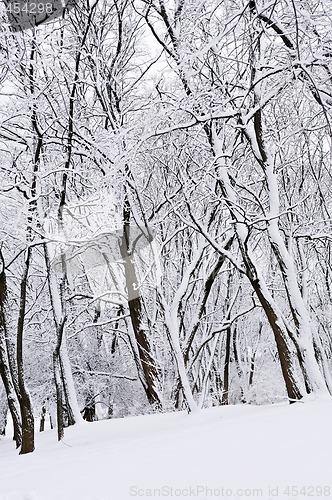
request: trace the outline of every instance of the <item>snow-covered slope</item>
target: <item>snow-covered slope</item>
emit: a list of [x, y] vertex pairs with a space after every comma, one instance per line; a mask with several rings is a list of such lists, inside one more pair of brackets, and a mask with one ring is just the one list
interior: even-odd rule
[[178, 413], [137, 417], [90, 423], [67, 429], [64, 443], [56, 443], [56, 431], [47, 431], [37, 435], [36, 453], [19, 457], [10, 438], [6, 438], [0, 441], [0, 500], [122, 500], [136, 498], [198, 498], [203, 499], [220, 498], [241, 499], [245, 498], [284, 499], [332, 498], [332, 477], [331, 468], [332, 446], [332, 400], [296, 404], [289, 406], [275, 405], [266, 407], [236, 406], [208, 409], [193, 415]]

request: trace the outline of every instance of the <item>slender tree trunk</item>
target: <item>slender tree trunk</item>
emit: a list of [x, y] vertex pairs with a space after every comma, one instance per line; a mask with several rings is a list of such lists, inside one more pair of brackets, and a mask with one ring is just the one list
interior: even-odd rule
[[46, 410], [45, 406], [43, 405], [41, 410], [40, 419], [40, 423], [39, 432], [43, 432], [45, 428], [45, 424]]
[[[231, 347], [232, 327], [233, 326], [229, 325], [226, 331], [226, 341], [225, 356], [223, 380], [223, 384], [222, 405], [229, 405], [229, 377], [230, 361]], [[225, 303], [225, 311], [228, 311], [228, 314], [226, 314], [226, 321], [230, 321], [230, 312], [231, 314], [230, 308], [231, 302], [230, 297], [232, 281], [232, 274], [229, 274], [227, 285], [227, 293]]]
[[64, 436], [64, 423], [63, 402], [62, 381], [61, 379], [60, 360], [59, 351], [60, 349], [58, 337], [57, 340], [57, 345], [53, 353], [53, 367], [54, 379], [56, 391], [56, 397], [57, 419], [57, 431], [58, 441], [62, 440]]
[[[206, 305], [211, 294], [212, 289], [215, 281], [226, 260], [225, 255], [219, 255], [219, 257], [208, 277], [206, 280], [202, 294], [202, 296], [199, 304], [195, 322], [194, 322], [185, 347], [184, 352], [184, 357], [186, 366], [189, 360], [189, 355], [192, 344], [201, 322], [201, 320], [206, 311]], [[236, 236], [232, 235], [228, 240], [224, 246], [224, 248], [226, 251], [230, 250]]]
[[230, 361], [231, 343], [231, 339], [232, 333], [231, 326], [229, 326], [226, 331], [226, 344], [225, 357], [223, 377], [223, 383], [222, 404], [224, 405], [228, 405], [229, 403], [229, 375]]
[[8, 406], [8, 401], [5, 392], [3, 392], [0, 396], [0, 436], [5, 436], [6, 427], [7, 423], [7, 415], [9, 407]]
[[13, 381], [9, 363], [6, 339], [8, 334], [6, 315], [7, 297], [7, 287], [4, 261], [2, 253], [0, 248], [0, 267], [1, 265], [0, 274], [0, 375], [3, 382], [13, 423], [14, 431], [14, 435], [13, 437], [16, 443], [17, 448], [21, 446], [22, 440], [22, 430], [19, 406], [17, 397], [18, 393], [18, 388], [15, 388]]
[[214, 359], [213, 370], [215, 377], [215, 395], [217, 399], [217, 403], [216, 406], [222, 405], [223, 387], [223, 383], [218, 369], [216, 366], [215, 361]]
[[258, 352], [259, 340], [261, 336], [263, 325], [263, 324], [260, 320], [259, 324], [258, 335], [258, 342], [256, 348], [253, 353], [250, 360], [250, 366], [249, 379], [248, 381], [249, 387], [252, 386], [254, 378], [255, 364], [257, 352]]
[[[17, 359], [16, 346], [15, 331], [11, 331], [7, 327], [7, 332], [5, 338], [7, 350], [8, 366], [13, 384], [15, 389], [16, 394], [19, 395], [19, 388], [17, 372], [17, 368], [16, 359]], [[8, 312], [6, 312], [7, 303], [5, 301], [4, 308], [4, 314], [5, 318], [8, 318]], [[6, 325], [8, 322], [6, 319]]]
[[188, 409], [188, 412], [194, 412], [198, 410], [197, 405], [193, 397], [193, 394], [190, 385], [182, 351], [181, 350], [179, 339], [179, 327], [178, 323], [177, 312], [175, 308], [170, 312], [165, 310], [165, 321], [169, 336], [170, 342], [172, 349], [172, 355], [174, 356], [177, 368], [179, 378], [179, 382], [182, 388], [185, 398]]
[[8, 405], [10, 413], [12, 418], [14, 431], [13, 434], [13, 438], [16, 443], [16, 448], [20, 447], [22, 443], [22, 427], [21, 422], [19, 405], [14, 387], [11, 378], [9, 369], [5, 359], [6, 354], [2, 347], [0, 341], [0, 376], [3, 382], [5, 388]]
[[208, 354], [209, 359], [206, 367], [203, 379], [201, 386], [201, 394], [199, 402], [199, 406], [201, 409], [204, 405], [205, 400], [208, 393], [209, 386], [212, 375], [213, 360], [214, 360], [216, 349], [219, 339], [219, 335], [215, 335], [215, 339], [214, 337], [210, 351], [208, 343], [207, 347], [209, 351]]
[[19, 399], [22, 421], [22, 442], [20, 454], [25, 454], [34, 451], [34, 416], [29, 392], [26, 386], [24, 368], [23, 338], [26, 304], [28, 276], [30, 263], [31, 251], [29, 246], [26, 251], [23, 276], [21, 281], [20, 294], [20, 303], [17, 330], [17, 359], [18, 379], [20, 394]]
[[64, 393], [67, 409], [68, 417], [68, 421], [69, 425], [73, 425], [82, 422], [82, 417], [77, 400], [76, 393], [72, 371], [68, 352], [66, 336], [63, 334], [60, 351], [60, 359], [61, 375]]
[[[57, 403], [57, 418], [58, 440], [64, 439], [64, 419], [63, 404], [65, 399], [67, 409], [69, 426], [81, 422], [82, 418], [79, 408], [69, 359], [64, 331], [66, 319], [66, 313], [64, 292], [66, 276], [64, 271], [65, 267], [65, 263], [61, 261], [62, 271], [61, 280], [59, 288], [52, 268], [46, 242], [44, 245], [44, 253], [47, 273], [49, 292], [52, 308], [54, 321], [56, 329], [56, 345], [53, 354], [53, 369]], [[66, 257], [62, 254], [61, 258], [62, 260]]]
[[234, 361], [240, 384], [241, 402], [246, 403], [246, 398], [243, 381], [244, 379], [244, 372], [241, 361], [239, 353], [238, 342], [237, 328], [235, 323], [235, 325], [232, 334], [232, 344], [234, 359]]

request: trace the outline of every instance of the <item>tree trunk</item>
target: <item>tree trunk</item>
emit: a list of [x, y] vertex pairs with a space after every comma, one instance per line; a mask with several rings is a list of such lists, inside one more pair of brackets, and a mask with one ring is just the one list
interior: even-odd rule
[[248, 228], [241, 212], [237, 210], [237, 199], [229, 177], [227, 166], [223, 157], [223, 153], [220, 140], [214, 130], [213, 133], [213, 148], [216, 159], [221, 188], [226, 199], [230, 212], [236, 221], [235, 225], [235, 229], [243, 261], [245, 266], [246, 274], [262, 306], [267, 318], [273, 332], [279, 356], [282, 372], [286, 387], [288, 398], [292, 401], [302, 398], [302, 391], [296, 368], [296, 355], [292, 346], [292, 334], [284, 323], [283, 317], [269, 291], [261, 274], [248, 245]]
[[188, 409], [188, 412], [194, 412], [198, 410], [197, 405], [193, 397], [193, 394], [190, 385], [185, 364], [184, 359], [179, 340], [179, 327], [178, 322], [177, 311], [173, 310], [170, 312], [166, 310], [165, 313], [165, 321], [172, 349], [172, 355], [174, 356], [177, 368], [179, 379], [179, 383], [182, 388]]
[[231, 341], [231, 337], [232, 333], [230, 325], [226, 331], [226, 341], [225, 360], [224, 364], [223, 383], [222, 404], [224, 405], [228, 405], [229, 403], [229, 373], [230, 361]]
[[43, 432], [45, 428], [45, 424], [46, 410], [45, 406], [43, 405], [41, 410], [40, 419], [40, 423], [39, 432]]
[[143, 324], [143, 316], [142, 299], [139, 290], [137, 289], [138, 283], [138, 279], [131, 249], [130, 232], [130, 222], [131, 212], [128, 197], [126, 192], [125, 197], [123, 213], [123, 230], [121, 246], [121, 254], [124, 261], [124, 267], [128, 298], [128, 304], [131, 324], [137, 345], [140, 360], [145, 380], [143, 386], [147, 397], [150, 403], [161, 407], [161, 400], [158, 392], [159, 380], [159, 375], [153, 355], [149, 339], [148, 340], [147, 330]]
[[8, 402], [5, 391], [2, 391], [0, 395], [0, 436], [5, 436], [6, 427], [7, 423], [8, 403]]
[[61, 376], [65, 399], [67, 408], [68, 420], [68, 425], [73, 425], [82, 422], [82, 417], [77, 400], [76, 393], [72, 371], [69, 358], [66, 337], [63, 333], [60, 351], [60, 358]]
[[263, 324], [260, 320], [259, 324], [258, 335], [258, 340], [256, 348], [253, 353], [250, 359], [250, 367], [249, 378], [248, 383], [249, 387], [252, 386], [254, 378], [255, 366], [256, 357], [258, 350], [259, 342], [261, 335], [263, 327]]
[[8, 405], [9, 410], [12, 418], [14, 431], [13, 434], [13, 438], [16, 443], [16, 448], [20, 447], [22, 443], [22, 430], [20, 414], [19, 405], [16, 395], [14, 387], [10, 376], [10, 372], [8, 366], [4, 360], [4, 356], [5, 354], [0, 341], [0, 375], [3, 382], [5, 388]]
[[306, 386], [310, 392], [315, 392], [324, 394], [328, 393], [327, 386], [316, 359], [314, 349], [314, 342], [312, 330], [312, 322], [298, 284], [294, 258], [288, 250], [283, 237], [279, 228], [279, 219], [280, 207], [278, 183], [273, 160], [270, 156], [263, 139], [262, 120], [262, 114], [260, 109], [254, 114], [254, 133], [248, 127], [245, 131], [246, 136], [252, 147], [255, 158], [262, 168], [264, 172], [269, 196], [269, 215], [267, 221], [267, 229], [270, 243], [277, 260], [282, 275], [289, 304], [295, 327], [296, 335], [292, 335], [292, 339], [296, 347]]
[[56, 391], [56, 397], [57, 419], [57, 431], [58, 441], [62, 440], [64, 436], [64, 422], [63, 403], [63, 399], [62, 386], [60, 365], [59, 356], [59, 344], [57, 339], [57, 346], [53, 353], [53, 367], [54, 379]]
[[18, 388], [15, 388], [13, 381], [9, 363], [6, 339], [8, 334], [6, 315], [7, 289], [4, 260], [0, 249], [0, 267], [1, 265], [0, 274], [0, 375], [3, 382], [13, 423], [14, 431], [14, 435], [13, 437], [16, 443], [17, 448], [21, 446], [22, 440], [21, 420], [18, 399], [17, 400], [18, 392]]
[[[53, 353], [53, 371], [57, 402], [57, 418], [58, 440], [64, 439], [64, 417], [63, 404], [65, 398], [67, 409], [69, 426], [82, 421], [82, 417], [79, 410], [67, 348], [66, 339], [64, 333], [66, 318], [66, 313], [64, 293], [65, 283], [66, 278], [65, 273], [65, 265], [62, 260], [62, 273], [60, 285], [60, 290], [59, 290], [55, 275], [50, 263], [49, 255], [46, 243], [44, 245], [44, 253], [47, 273], [49, 293], [52, 307], [54, 321], [56, 329], [56, 346]], [[61, 259], [66, 258], [62, 254]]]
[[21, 281], [20, 294], [20, 303], [17, 330], [17, 358], [18, 380], [20, 393], [19, 398], [19, 402], [21, 411], [22, 425], [22, 442], [20, 454], [25, 454], [34, 451], [34, 417], [29, 393], [26, 386], [24, 368], [23, 337], [26, 305], [27, 287], [31, 250], [28, 246], [26, 251], [23, 276]]

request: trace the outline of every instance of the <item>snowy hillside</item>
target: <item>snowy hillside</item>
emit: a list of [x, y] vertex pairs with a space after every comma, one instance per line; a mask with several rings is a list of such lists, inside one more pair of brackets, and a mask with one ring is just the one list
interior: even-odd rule
[[168, 414], [126, 418], [83, 424], [67, 429], [64, 441], [58, 445], [55, 431], [47, 431], [37, 436], [36, 452], [19, 457], [10, 438], [3, 438], [0, 443], [0, 500], [125, 500], [133, 498], [229, 498], [233, 500], [244, 498], [283, 499], [332, 498], [331, 458], [332, 452], [332, 401], [326, 400], [295, 404], [290, 406], [278, 405], [264, 407], [246, 406], [217, 407], [188, 416], [185, 412]]

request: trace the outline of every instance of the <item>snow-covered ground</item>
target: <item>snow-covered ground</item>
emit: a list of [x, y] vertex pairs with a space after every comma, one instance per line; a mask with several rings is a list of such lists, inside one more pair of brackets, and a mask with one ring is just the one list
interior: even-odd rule
[[233, 406], [209, 409], [189, 416], [185, 412], [162, 415], [152, 415], [83, 424], [66, 430], [64, 443], [56, 443], [56, 430], [38, 434], [35, 453], [19, 457], [10, 438], [3, 438], [0, 443], [0, 500], [115, 500], [159, 498], [240, 499], [246, 498], [279, 499], [297, 498], [301, 500], [332, 498], [332, 400], [298, 403], [290, 406], [278, 405], [261, 407], [249, 406]]

